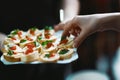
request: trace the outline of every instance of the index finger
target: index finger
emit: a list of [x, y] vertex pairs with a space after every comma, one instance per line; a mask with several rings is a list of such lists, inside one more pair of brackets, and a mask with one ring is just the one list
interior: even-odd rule
[[66, 39], [66, 37], [69, 37], [71, 33], [70, 32], [74, 27], [73, 28], [74, 24], [72, 22], [68, 22], [64, 27], [64, 28], [61, 39], [62, 41], [62, 39]]
[[66, 24], [64, 27], [64, 29], [62, 35], [61, 40], [67, 38], [65, 37], [70, 36], [69, 30], [70, 31], [72, 27], [72, 26], [69, 25], [71, 24]]

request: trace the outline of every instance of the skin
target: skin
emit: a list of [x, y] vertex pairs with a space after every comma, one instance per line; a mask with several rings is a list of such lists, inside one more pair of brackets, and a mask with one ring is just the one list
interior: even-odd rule
[[74, 43], [74, 47], [76, 47], [77, 48], [83, 41], [84, 40], [89, 36], [94, 33], [97, 32], [108, 30], [112, 30], [120, 32], [120, 13], [105, 13], [101, 14], [97, 14], [85, 15], [77, 16], [70, 20], [64, 23], [65, 24], [60, 24], [57, 26], [57, 30], [56, 31], [60, 30], [62, 29], [58, 27], [62, 27], [63, 31], [62, 37], [64, 37], [68, 36], [72, 34], [74, 37], [75, 35]]
[[64, 12], [63, 15], [64, 13], [63, 18], [64, 18], [63, 21], [62, 21], [58, 24], [54, 26], [54, 30], [56, 31], [61, 30], [63, 30], [63, 27], [61, 26], [64, 26], [64, 23], [70, 20], [75, 16], [79, 14], [80, 10], [81, 5], [80, 7], [80, 1], [78, 0], [62, 0], [62, 4], [63, 2], [62, 7]]
[[[67, 20], [72, 19], [73, 17], [79, 13], [79, 10], [80, 10], [79, 8], [80, 8], [80, 4], [79, 4], [80, 3], [79, 0], [62, 0], [62, 3], [61, 5], [64, 11], [64, 21], [61, 22], [59, 25], [59, 26], [57, 24], [56, 26], [55, 29], [57, 31], [58, 29], [63, 29], [62, 27], [59, 27], [59, 26], [63, 26], [63, 23], [65, 23]], [[2, 38], [0, 39], [0, 51], [2, 49], [3, 41], [4, 41], [5, 37], [8, 37], [4, 33], [0, 33], [0, 37]], [[58, 27], [57, 26], [58, 26]]]

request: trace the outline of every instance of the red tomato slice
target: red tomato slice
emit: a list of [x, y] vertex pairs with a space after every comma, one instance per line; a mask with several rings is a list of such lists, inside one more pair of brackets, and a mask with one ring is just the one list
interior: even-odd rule
[[35, 44], [33, 43], [29, 43], [25, 45], [27, 46], [27, 47], [31, 49], [35, 47]]
[[17, 52], [13, 52], [13, 54], [17, 54]]
[[49, 57], [54, 57], [55, 55], [55, 53], [53, 53], [49, 55], [51, 56]]
[[32, 41], [34, 40], [30, 38], [31, 37], [26, 36], [27, 40]]
[[65, 39], [61, 41], [60, 44], [65, 44], [69, 41], [66, 39]]
[[55, 46], [50, 42], [49, 42], [46, 47], [46, 48], [50, 48], [51, 46]]
[[10, 39], [15, 40], [17, 39], [13, 37]]
[[45, 38], [49, 39], [51, 36], [50, 34], [45, 34]]
[[30, 49], [30, 48], [26, 50], [25, 54], [28, 54], [33, 52], [33, 49]]
[[21, 31], [17, 31], [19, 32], [17, 33], [19, 37], [20, 38], [21, 38], [22, 32]]
[[35, 31], [34, 30], [30, 30], [30, 34], [35, 35]]
[[16, 46], [13, 46], [9, 48], [12, 50], [16, 50]]

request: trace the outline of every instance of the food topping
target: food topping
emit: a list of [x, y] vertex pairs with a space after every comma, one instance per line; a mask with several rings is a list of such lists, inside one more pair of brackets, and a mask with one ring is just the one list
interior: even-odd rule
[[17, 33], [19, 37], [20, 39], [22, 34], [22, 33], [23, 32], [19, 31]]
[[37, 28], [36, 27], [32, 27], [31, 29], [30, 27], [30, 34], [35, 35], [35, 31]]
[[[24, 59], [21, 57], [28, 55], [30, 55], [30, 58], [33, 58], [32, 54], [33, 54], [37, 55], [35, 54], [37, 53], [39, 57], [43, 54], [43, 56], [41, 57], [48, 58], [47, 60], [49, 60], [50, 57], [50, 60], [54, 60], [54, 58], [57, 58], [57, 60], [61, 60], [58, 58], [62, 55], [60, 54], [66, 54], [69, 50], [67, 45], [67, 49], [65, 46], [69, 39], [67, 38], [61, 38], [63, 39], [59, 42], [61, 43], [56, 43], [57, 38], [54, 34], [54, 30], [51, 26], [47, 26], [43, 29], [41, 30], [37, 29], [39, 28], [33, 27], [29, 29], [27, 30], [29, 31], [24, 31], [17, 29], [15, 29], [12, 31], [10, 33], [7, 37], [6, 39], [5, 37], [4, 46], [4, 50], [3, 54], [9, 56], [13, 55], [12, 56], [12, 57], [14, 56], [18, 58], [18, 57]], [[64, 47], [59, 47], [59, 45], [62, 46]]]
[[51, 54], [48, 53], [47, 55], [46, 53], [44, 57], [46, 58], [50, 58], [55, 56], [55, 53], [51, 53]]
[[8, 53], [7, 54], [11, 56], [11, 54], [12, 56], [14, 52], [12, 50], [8, 50]]
[[60, 51], [59, 54], [61, 55], [66, 54], [69, 50], [68, 49], [64, 49]]
[[45, 31], [53, 30], [54, 29], [50, 26], [45, 26], [44, 30], [45, 28]]
[[51, 36], [51, 34], [49, 33], [45, 33], [45, 38], [49, 39]]
[[61, 40], [60, 44], [65, 44], [69, 41], [66, 39], [62, 39], [64, 40]]
[[33, 39], [27, 36], [26, 35], [26, 39], [30, 41], [33, 41]]
[[33, 43], [28, 43], [24, 46], [27, 46], [27, 48], [31, 49], [35, 47], [35, 44]]
[[46, 47], [44, 48], [49, 48], [53, 46], [54, 46], [52, 42], [54, 41], [50, 40], [48, 41], [42, 42], [42, 46]]
[[9, 34], [14, 35], [18, 34], [19, 29], [14, 29], [16, 30], [11, 31], [11, 33]]
[[21, 42], [19, 43], [23, 43], [27, 41], [28, 40], [23, 39], [19, 41]]
[[16, 46], [13, 46], [9, 48], [12, 50], [16, 50]]
[[32, 53], [33, 51], [33, 49], [32, 48], [28, 48], [25, 53], [26, 54]]

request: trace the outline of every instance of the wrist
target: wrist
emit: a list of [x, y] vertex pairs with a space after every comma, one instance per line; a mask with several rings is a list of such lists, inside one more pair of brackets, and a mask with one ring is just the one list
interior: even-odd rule
[[120, 31], [120, 26], [119, 28], [120, 24], [120, 20], [119, 16], [120, 18], [120, 13], [106, 13], [104, 14], [96, 14], [95, 17], [97, 18], [98, 22], [97, 21], [98, 31], [112, 30], [119, 31]]

